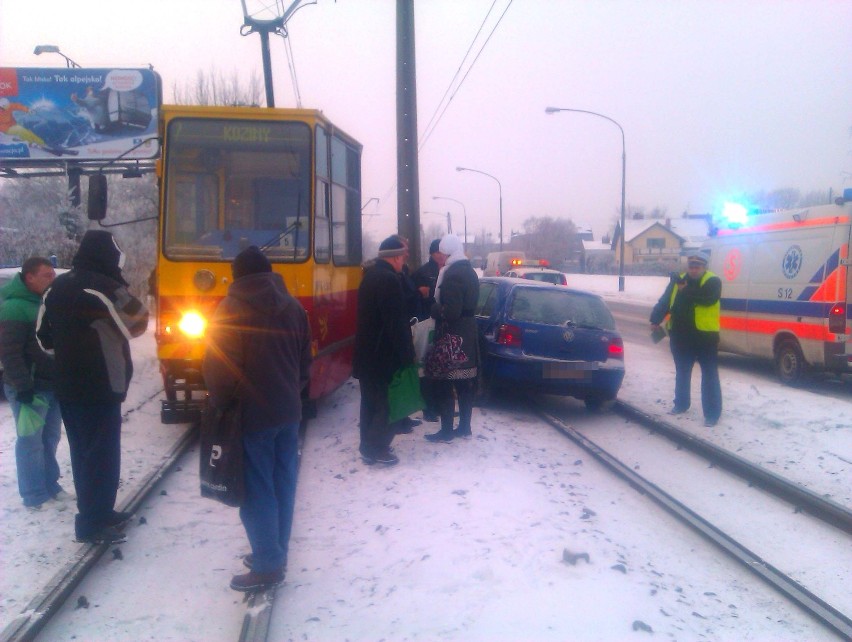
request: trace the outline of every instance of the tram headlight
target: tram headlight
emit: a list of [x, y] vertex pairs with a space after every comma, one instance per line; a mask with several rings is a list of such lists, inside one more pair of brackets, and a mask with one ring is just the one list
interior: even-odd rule
[[190, 338], [197, 339], [204, 336], [207, 324], [206, 319], [200, 314], [194, 311], [190, 311], [183, 314], [177, 326], [183, 334]]
[[207, 292], [213, 289], [216, 282], [215, 275], [210, 270], [202, 269], [196, 272], [193, 278], [194, 285], [202, 292]]

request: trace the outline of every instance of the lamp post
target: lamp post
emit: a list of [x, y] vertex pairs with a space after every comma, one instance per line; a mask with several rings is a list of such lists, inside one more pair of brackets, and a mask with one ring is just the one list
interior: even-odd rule
[[567, 108], [547, 107], [544, 111], [548, 114], [565, 111], [566, 112], [575, 112], [593, 115], [607, 120], [616, 125], [620, 129], [622, 140], [622, 175], [621, 198], [620, 224], [621, 230], [619, 242], [620, 259], [619, 264], [618, 287], [619, 291], [623, 292], [625, 288], [624, 264], [625, 258], [625, 190], [626, 166], [626, 152], [624, 131], [621, 125], [613, 119], [605, 115], [595, 112], [586, 110]]
[[60, 51], [59, 47], [54, 45], [39, 45], [35, 47], [33, 54], [40, 55], [43, 53], [55, 53], [61, 56], [65, 59], [67, 68], [81, 68], [81, 66]]
[[484, 175], [496, 181], [498, 185], [499, 195], [499, 248], [501, 252], [503, 249], [503, 219], [502, 196], [502, 186], [499, 180], [494, 176], [485, 172], [475, 169], [463, 167], [457, 167], [455, 171], [470, 171]]
[[448, 200], [456, 203], [462, 206], [463, 210], [464, 224], [464, 236], [463, 247], [466, 246], [467, 238], [467, 228], [466, 207], [462, 202], [457, 200], [453, 198], [440, 196], [432, 196], [433, 200]]
[[452, 235], [452, 230], [451, 213], [449, 212], [443, 213], [445, 212], [429, 211], [424, 211], [421, 213], [428, 214], [435, 214], [446, 218], [447, 224], [447, 233]]

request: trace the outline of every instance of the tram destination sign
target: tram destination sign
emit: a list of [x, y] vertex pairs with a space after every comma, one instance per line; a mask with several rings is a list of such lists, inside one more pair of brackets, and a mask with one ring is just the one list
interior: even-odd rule
[[157, 139], [158, 113], [161, 102], [161, 82], [158, 74], [149, 69], [94, 68], [0, 68], [0, 160], [32, 161], [35, 166], [41, 160], [54, 162], [58, 159], [73, 161], [124, 159], [150, 159], [159, 156], [159, 144]]

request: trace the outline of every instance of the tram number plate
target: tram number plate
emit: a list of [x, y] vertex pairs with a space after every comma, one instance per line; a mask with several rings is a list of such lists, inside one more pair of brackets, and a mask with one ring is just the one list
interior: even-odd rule
[[544, 379], [579, 379], [591, 377], [591, 371], [597, 369], [597, 364], [584, 362], [568, 362], [566, 363], [547, 363], [543, 364], [543, 372], [542, 374]]

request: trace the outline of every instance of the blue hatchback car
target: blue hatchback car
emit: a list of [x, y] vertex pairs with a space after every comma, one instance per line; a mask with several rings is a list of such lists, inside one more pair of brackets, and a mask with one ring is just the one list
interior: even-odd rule
[[613, 317], [602, 298], [594, 294], [561, 286], [508, 277], [483, 277], [480, 281], [480, 295], [475, 313], [483, 346], [483, 382], [491, 392], [501, 389], [526, 390], [551, 394], [573, 396], [583, 400], [589, 409], [599, 409], [605, 402], [615, 399], [624, 377], [624, 347], [622, 338], [616, 329]]

